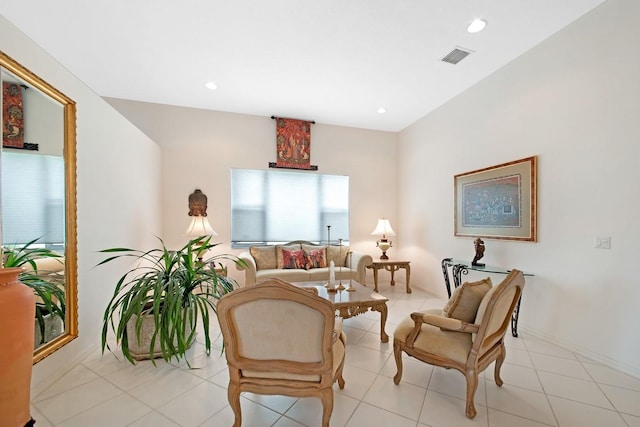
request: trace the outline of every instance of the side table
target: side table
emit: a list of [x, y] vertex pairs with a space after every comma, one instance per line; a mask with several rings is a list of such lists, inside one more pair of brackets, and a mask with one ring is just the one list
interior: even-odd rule
[[378, 292], [378, 270], [383, 269], [391, 273], [391, 286], [395, 286], [394, 273], [400, 269], [404, 269], [406, 274], [406, 293], [412, 293], [410, 286], [410, 261], [384, 260], [374, 260], [371, 264], [366, 266], [367, 269], [372, 269], [374, 277], [374, 292]]
[[[502, 274], [507, 275], [512, 271], [499, 267], [485, 265], [481, 266], [475, 266], [468, 262], [461, 260], [456, 260], [452, 258], [444, 258], [441, 262], [442, 271], [449, 298], [451, 297], [452, 292], [448, 269], [450, 266], [452, 273], [454, 289], [461, 285], [461, 276], [468, 274], [469, 270], [490, 273]], [[511, 322], [512, 336], [518, 337], [517, 328], [520, 310], [521, 296], [512, 314]], [[534, 276], [533, 274], [523, 272], [523, 276]]]

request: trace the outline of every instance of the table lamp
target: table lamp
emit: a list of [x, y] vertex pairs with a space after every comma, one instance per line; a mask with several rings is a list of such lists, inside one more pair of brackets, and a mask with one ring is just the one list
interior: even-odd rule
[[382, 236], [377, 242], [377, 247], [382, 251], [382, 255], [380, 257], [381, 260], [389, 260], [388, 256], [386, 255], [386, 251], [392, 246], [392, 242], [386, 238], [387, 235], [391, 236], [395, 236], [396, 234], [393, 230], [388, 219], [378, 219], [377, 226], [371, 234], [377, 236]]

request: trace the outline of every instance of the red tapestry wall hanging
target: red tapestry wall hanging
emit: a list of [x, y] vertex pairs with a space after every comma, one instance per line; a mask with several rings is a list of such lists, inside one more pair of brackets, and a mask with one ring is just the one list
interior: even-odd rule
[[3, 82], [3, 134], [3, 146], [13, 148], [24, 148], [24, 120], [23, 113], [22, 90], [19, 84], [7, 82]]
[[317, 170], [317, 166], [310, 165], [310, 131], [311, 125], [315, 122], [295, 119], [272, 117], [276, 122], [276, 146], [277, 162], [268, 164], [271, 167], [313, 170]]

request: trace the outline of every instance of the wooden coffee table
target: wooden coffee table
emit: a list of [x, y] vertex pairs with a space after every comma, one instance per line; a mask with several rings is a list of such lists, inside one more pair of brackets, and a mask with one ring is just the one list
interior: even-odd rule
[[[369, 311], [378, 311], [381, 315], [381, 325], [380, 334], [381, 342], [385, 343], [389, 341], [389, 337], [385, 331], [385, 326], [388, 312], [386, 303], [388, 299], [357, 282], [350, 281], [351, 287], [356, 290], [352, 292], [345, 290], [334, 292], [329, 292], [322, 281], [310, 281], [308, 282], [294, 282], [293, 285], [304, 287], [316, 287], [319, 296], [330, 301], [334, 306], [336, 310], [343, 319], [347, 319]], [[349, 287], [349, 281], [342, 281], [345, 287]]]

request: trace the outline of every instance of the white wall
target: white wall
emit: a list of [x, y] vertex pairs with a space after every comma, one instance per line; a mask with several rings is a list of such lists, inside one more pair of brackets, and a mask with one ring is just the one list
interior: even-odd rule
[[122, 272], [122, 268], [105, 267], [93, 268], [101, 258], [97, 250], [115, 246], [147, 247], [161, 230], [160, 205], [160, 148], [33, 42], [2, 17], [0, 17], [0, 49], [75, 101], [77, 105], [77, 177], [79, 337], [34, 367], [32, 395], [77, 364], [79, 359], [98, 347], [102, 315], [118, 274]]
[[[523, 269], [536, 275], [527, 280], [520, 319], [521, 329], [529, 330], [640, 378], [640, 330], [637, 325], [640, 288], [637, 277], [640, 206], [638, 197], [640, 146], [640, 56], [638, 52], [640, 3], [635, 0], [610, 0], [605, 3], [401, 133], [399, 153], [399, 221], [405, 256], [415, 261], [414, 278], [435, 292], [445, 294], [439, 261], [446, 256], [471, 259], [474, 253], [472, 239], [453, 237], [453, 175], [533, 155], [538, 156], [538, 243], [522, 243], [485, 239], [485, 263]], [[611, 250], [594, 249], [594, 236], [611, 236]], [[459, 66], [474, 66], [470, 61]]]
[[[268, 163], [276, 161], [275, 122], [268, 117], [244, 115], [115, 99], [107, 100], [162, 146], [163, 233], [167, 243], [176, 247], [188, 241], [183, 235], [189, 222], [188, 211], [188, 195], [199, 187], [208, 197], [208, 216], [213, 228], [220, 235], [214, 240], [221, 243], [218, 253], [240, 253], [230, 248], [230, 168], [267, 169]], [[318, 173], [350, 175], [350, 224], [351, 244], [353, 248], [377, 256], [380, 252], [375, 246], [376, 237], [370, 235], [379, 217], [386, 216], [396, 225], [397, 211], [396, 189], [397, 185], [397, 135], [392, 133], [318, 124], [311, 126], [311, 164], [318, 166]], [[245, 276], [231, 268], [229, 274], [243, 283]], [[394, 246], [399, 247], [401, 243], [394, 238]], [[393, 256], [395, 248], [388, 252]]]

